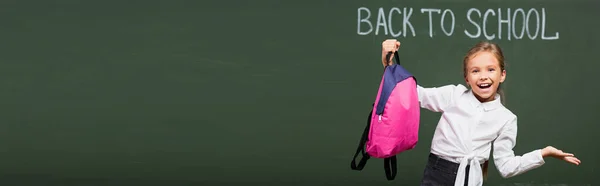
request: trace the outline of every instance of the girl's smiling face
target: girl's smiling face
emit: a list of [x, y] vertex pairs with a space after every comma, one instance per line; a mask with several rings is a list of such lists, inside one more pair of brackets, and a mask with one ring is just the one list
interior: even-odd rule
[[466, 70], [465, 77], [466, 82], [470, 86], [478, 100], [481, 102], [486, 102], [494, 100], [500, 83], [504, 82], [506, 75], [506, 71], [500, 67], [500, 62], [493, 53], [486, 51], [480, 51], [470, 56], [466, 64], [465, 69]]

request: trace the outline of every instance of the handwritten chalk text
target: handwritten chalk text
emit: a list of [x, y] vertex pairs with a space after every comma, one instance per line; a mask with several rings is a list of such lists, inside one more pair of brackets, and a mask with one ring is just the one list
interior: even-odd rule
[[[559, 31], [551, 32], [548, 29], [546, 8], [532, 8], [528, 9], [520, 8], [513, 9], [509, 8], [501, 9], [503, 8], [481, 10], [476, 8], [470, 8], [463, 14], [457, 14], [452, 9], [426, 8], [417, 9], [410, 7], [394, 7], [386, 9], [382, 7], [373, 10], [366, 7], [359, 7], [357, 10], [357, 34], [362, 36], [367, 35], [389, 35], [393, 37], [417, 37], [417, 33], [423, 29], [427, 29], [428, 36], [431, 38], [435, 37], [437, 32], [441, 30], [442, 36], [450, 37], [462, 33], [468, 38], [479, 39], [484, 38], [488, 40], [519, 40], [523, 39], [536, 40], [559, 40]], [[427, 20], [427, 28], [415, 28], [415, 25], [425, 25], [423, 24], [412, 24], [417, 20]], [[456, 30], [458, 21], [462, 30]], [[418, 16], [424, 16], [427, 18], [421, 18]]]

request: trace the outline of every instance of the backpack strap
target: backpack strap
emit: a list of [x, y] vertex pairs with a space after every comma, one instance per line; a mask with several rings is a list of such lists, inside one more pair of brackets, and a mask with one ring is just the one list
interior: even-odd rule
[[[370, 110], [367, 120], [367, 124], [364, 130], [355, 154], [351, 163], [351, 170], [363, 170], [367, 162], [371, 157], [368, 153], [365, 152], [365, 146], [367, 141], [370, 128], [370, 123], [372, 115], [373, 109]], [[396, 156], [392, 156], [384, 159], [384, 167], [386, 175], [387, 180], [394, 180], [397, 173], [397, 161]], [[356, 159], [360, 153], [362, 157], [357, 165], [356, 163]]]
[[386, 55], [386, 61], [390, 61], [389, 60], [392, 54], [393, 56], [394, 54], [394, 57], [396, 64], [400, 65], [400, 62], [398, 53], [397, 51], [393, 53], [392, 52], [388, 52]]
[[[370, 123], [372, 115], [372, 108], [371, 111], [368, 116], [367, 120], [367, 124], [364, 130], [361, 138], [356, 152], [351, 163], [351, 169], [354, 170], [362, 170], [366, 164], [367, 162], [371, 157], [365, 151], [365, 146], [368, 139], [368, 136], [370, 128]], [[362, 154], [362, 157], [357, 166], [356, 162], [356, 159], [359, 154]]]
[[387, 180], [394, 180], [395, 177], [397, 173], [397, 161], [396, 156], [391, 156], [393, 157], [385, 158], [384, 161], [384, 166]]
[[[396, 156], [391, 156], [393, 157], [385, 158], [384, 161], [384, 167], [386, 175], [387, 180], [394, 180], [397, 174], [397, 160]], [[399, 56], [397, 51], [393, 53], [396, 64], [400, 65], [400, 61]], [[389, 52], [386, 56], [386, 58], [388, 61], [392, 54], [392, 52]]]

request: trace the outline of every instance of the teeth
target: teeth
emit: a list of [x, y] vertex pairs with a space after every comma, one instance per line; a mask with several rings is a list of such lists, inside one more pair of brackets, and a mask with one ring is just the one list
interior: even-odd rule
[[490, 84], [485, 83], [487, 84], [480, 84], [480, 86], [488, 86]]

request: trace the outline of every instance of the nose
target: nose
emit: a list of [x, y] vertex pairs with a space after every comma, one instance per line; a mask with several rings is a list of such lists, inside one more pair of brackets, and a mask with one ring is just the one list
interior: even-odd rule
[[489, 75], [485, 73], [486, 74], [481, 74], [480, 78], [479, 76], [480, 80], [487, 80], [489, 77]]

